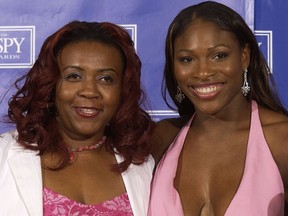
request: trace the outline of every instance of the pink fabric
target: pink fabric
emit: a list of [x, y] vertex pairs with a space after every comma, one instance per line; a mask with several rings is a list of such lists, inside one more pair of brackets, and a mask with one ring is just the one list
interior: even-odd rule
[[112, 199], [99, 204], [93, 205], [88, 205], [76, 202], [62, 195], [55, 192], [50, 189], [43, 187], [43, 216], [51, 216], [55, 215], [60, 216], [115, 216], [133, 216], [132, 210], [130, 204], [127, 193], [124, 193]]
[[[252, 100], [252, 110], [250, 131], [244, 172], [240, 185], [224, 216], [284, 216], [284, 186], [277, 166], [270, 151], [264, 136], [260, 122], [257, 103]], [[148, 216], [158, 216], [162, 215], [169, 216], [184, 216], [183, 212], [180, 197], [173, 185], [173, 181], [176, 174], [177, 166], [177, 162], [182, 149], [185, 138], [193, 117], [182, 129], [171, 145], [166, 154], [159, 163], [153, 181]]]

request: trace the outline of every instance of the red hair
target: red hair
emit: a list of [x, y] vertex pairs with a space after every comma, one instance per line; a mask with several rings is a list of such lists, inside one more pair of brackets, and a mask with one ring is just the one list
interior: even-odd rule
[[[35, 63], [29, 72], [14, 82], [17, 89], [16, 94], [10, 99], [9, 104], [8, 116], [13, 123], [15, 123], [19, 135], [18, 140], [19, 143], [29, 149], [38, 150], [40, 155], [48, 151], [57, 154], [60, 159], [58, 169], [62, 168], [67, 165], [69, 158], [68, 152], [65, 144], [57, 129], [58, 124], [55, 118], [56, 108], [54, 103], [56, 83], [60, 77], [60, 73], [57, 62], [57, 57], [66, 45], [83, 41], [95, 41], [113, 46], [121, 52], [124, 64], [124, 68], [122, 84], [122, 88], [120, 104], [117, 111], [111, 120], [105, 132], [110, 141], [106, 147], [112, 153], [119, 153], [124, 157], [124, 161], [118, 165], [121, 171], [126, 170], [131, 163], [140, 164], [145, 161], [151, 150], [150, 137], [154, 128], [154, 124], [150, 117], [141, 107], [142, 104], [145, 100], [145, 95], [142, 90], [140, 82], [141, 72], [141, 62], [135, 51], [133, 42], [129, 34], [121, 27], [111, 23], [105, 22], [101, 23], [73, 21], [64, 26], [46, 39], [40, 51], [39, 56]], [[38, 145], [30, 145], [36, 143]]]

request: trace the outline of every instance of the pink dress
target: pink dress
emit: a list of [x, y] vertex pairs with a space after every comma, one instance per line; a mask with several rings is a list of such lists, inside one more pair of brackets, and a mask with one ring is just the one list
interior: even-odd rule
[[99, 204], [93, 205], [88, 205], [77, 202], [68, 198], [49, 189], [45, 187], [43, 189], [43, 216], [51, 216], [55, 215], [60, 216], [133, 216], [132, 210], [130, 204], [127, 193], [124, 193], [112, 199]]
[[[284, 216], [284, 188], [280, 173], [270, 151], [264, 136], [260, 122], [257, 103], [252, 100], [252, 110], [250, 131], [247, 149], [244, 172], [238, 190], [225, 213], [225, 216]], [[179, 195], [173, 185], [174, 178], [176, 174], [177, 166], [177, 162], [182, 149], [185, 138], [193, 118], [191, 118], [189, 122], [183, 127], [168, 150], [166, 154], [162, 159], [157, 167], [153, 181], [149, 208], [148, 213], [149, 216], [184, 216]]]

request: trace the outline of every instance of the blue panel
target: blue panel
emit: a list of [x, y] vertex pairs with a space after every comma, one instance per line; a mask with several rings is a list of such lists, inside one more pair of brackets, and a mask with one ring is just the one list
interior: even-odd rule
[[[2, 101], [0, 108], [0, 115], [3, 116], [7, 113], [7, 108], [8, 98], [13, 94], [14, 88], [7, 92], [14, 80], [27, 71], [35, 60], [45, 38], [55, 31], [63, 25], [72, 20], [99, 21], [108, 21], [125, 26], [135, 42], [135, 46], [143, 64], [142, 77], [142, 81], [148, 95], [150, 105], [146, 110], [158, 110], [157, 115], [153, 116], [155, 120], [175, 114], [168, 109], [162, 99], [160, 90], [164, 60], [164, 43], [167, 29], [171, 21], [181, 9], [196, 3], [203, 2], [198, 0], [183, 0], [179, 1], [169, 0], [104, 0], [76, 0], [70, 1], [64, 0], [50, 1], [28, 0], [14, 0], [13, 2], [5, 1], [1, 1], [0, 26], [0, 72], [1, 76], [0, 85], [0, 93]], [[254, 17], [253, 0], [241, 0], [237, 1], [225, 0], [220, 1], [226, 4], [234, 9], [248, 20], [250, 27], [254, 25]], [[0, 124], [0, 133], [8, 130], [12, 127], [2, 121]]]

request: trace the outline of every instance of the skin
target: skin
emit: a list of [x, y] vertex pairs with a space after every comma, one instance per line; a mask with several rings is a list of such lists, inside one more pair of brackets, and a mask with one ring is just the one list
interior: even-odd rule
[[[74, 148], [86, 145], [93, 145], [99, 141], [104, 134], [104, 129], [117, 110], [120, 99], [122, 84], [123, 63], [121, 53], [116, 48], [97, 42], [84, 41], [70, 44], [69, 44], [60, 52], [57, 59], [61, 75], [56, 88], [56, 94], [55, 101], [58, 112], [57, 120], [59, 124], [59, 128], [67, 144]], [[61, 194], [81, 203], [90, 204], [96, 204], [122, 194], [125, 190], [121, 175], [111, 170], [111, 165], [116, 163], [114, 155], [107, 153], [105, 147], [101, 147], [93, 151], [84, 151], [79, 153], [76, 161], [69, 166], [57, 171], [52, 171], [43, 167], [48, 166], [53, 166], [55, 159], [53, 155], [47, 154], [41, 157], [43, 169], [43, 185]]]
[[[180, 195], [183, 209], [185, 216], [205, 215], [224, 215], [236, 192], [242, 179], [245, 162], [247, 144], [250, 127], [251, 104], [246, 100], [241, 91], [243, 80], [242, 72], [249, 66], [250, 58], [250, 49], [248, 43], [242, 48], [233, 33], [221, 30], [215, 23], [200, 20], [195, 20], [174, 42], [174, 74], [179, 86], [189, 100], [195, 105], [196, 113], [187, 135], [178, 163], [178, 167], [174, 181], [174, 186]], [[288, 132], [288, 117], [266, 109], [260, 106], [259, 111], [264, 134], [272, 154], [281, 174], [284, 184], [288, 186]], [[156, 130], [157, 138], [160, 143], [159, 151], [164, 151], [187, 120], [182, 118], [160, 121]], [[155, 153], [157, 161], [159, 156]]]

